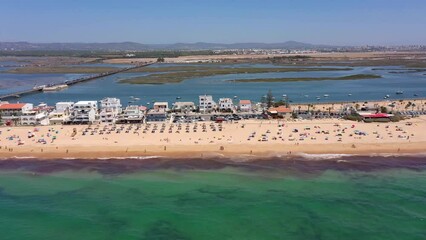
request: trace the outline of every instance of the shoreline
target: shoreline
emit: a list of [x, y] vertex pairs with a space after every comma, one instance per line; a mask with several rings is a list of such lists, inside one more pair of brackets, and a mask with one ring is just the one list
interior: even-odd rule
[[0, 159], [8, 159], [13, 158], [20, 159], [31, 158], [43, 160], [66, 159], [99, 159], [152, 158], [184, 159], [203, 158], [213, 158], [213, 157], [234, 159], [237, 161], [242, 158], [251, 159], [258, 159], [274, 157], [294, 157], [308, 155], [339, 155], [362, 156], [385, 156], [390, 155], [395, 156], [414, 155], [426, 155], [426, 142], [417, 142], [415, 143], [405, 143], [399, 144], [397, 149], [393, 143], [372, 144], [368, 143], [360, 143], [356, 144], [354, 149], [353, 144], [329, 144], [289, 145], [271, 144], [256, 146], [239, 144], [224, 146], [224, 150], [220, 150], [221, 145], [207, 145], [189, 146], [183, 145], [167, 146], [165, 151], [163, 146], [154, 145], [148, 146], [108, 147], [108, 150], [102, 147], [96, 146], [83, 147], [79, 146], [73, 146], [67, 147], [68, 153], [63, 147], [57, 148], [52, 146], [36, 147], [25, 147], [21, 148], [17, 151], [7, 152], [3, 149], [0, 153]]

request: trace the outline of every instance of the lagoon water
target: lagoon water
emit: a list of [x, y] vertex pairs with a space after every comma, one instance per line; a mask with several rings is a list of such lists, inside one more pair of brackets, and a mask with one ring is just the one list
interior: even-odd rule
[[386, 158], [357, 159], [363, 163], [349, 163], [323, 162], [311, 159], [303, 163], [286, 163], [277, 167], [276, 162], [258, 162], [249, 167], [249, 163], [224, 164], [216, 161], [206, 162], [178, 160], [173, 163], [156, 159], [144, 165], [142, 160], [96, 160], [92, 161], [72, 160], [41, 161], [37, 160], [5, 160], [0, 163], [0, 226], [1, 239], [123, 239], [311, 239], [366, 239], [409, 240], [426, 238], [426, 167], [424, 158], [391, 158], [387, 164]]
[[[238, 96], [234, 99], [249, 99], [257, 102], [270, 88], [278, 99], [285, 93], [292, 102], [316, 102], [317, 95], [321, 98], [320, 102], [339, 101], [372, 100], [381, 100], [386, 95], [390, 94], [390, 99], [413, 98], [415, 94], [419, 97], [426, 97], [426, 79], [425, 72], [408, 71], [401, 67], [387, 66], [380, 70], [374, 70], [374, 67], [356, 67], [348, 71], [300, 72], [220, 75], [199, 78], [189, 79], [177, 84], [151, 85], [125, 84], [117, 82], [120, 80], [145, 75], [149, 73], [122, 73], [75, 85], [62, 91], [30, 95], [17, 99], [22, 102], [44, 102], [50, 104], [60, 101], [99, 100], [105, 97], [119, 97], [125, 106], [130, 99], [130, 95], [141, 99], [134, 104], [145, 105], [154, 101], [165, 101], [174, 102], [178, 96], [181, 101], [198, 101], [198, 96], [202, 94], [211, 94], [217, 99], [221, 97], [231, 97]], [[290, 77], [339, 77], [353, 74], [374, 74], [383, 75], [381, 79], [350, 80], [340, 81], [327, 80], [323, 81], [310, 81], [271, 83], [264, 82], [258, 83], [243, 83], [231, 82], [235, 79], [269, 78]], [[56, 81], [78, 77], [81, 75], [67, 75], [55, 76], [51, 74], [42, 75], [36, 74], [29, 76], [22, 74], [15, 74], [14, 78], [21, 79], [29, 78], [36, 79], [47, 79], [51, 77], [61, 78]], [[219, 67], [279, 67], [266, 64], [240, 65], [216, 66]], [[8, 74], [0, 73], [0, 86], [4, 78], [11, 78]], [[150, 67], [166, 67], [174, 64], [150, 65]], [[396, 95], [395, 91], [404, 91], [404, 95]], [[403, 73], [392, 73], [396, 68]], [[11, 91], [11, 88], [1, 90], [0, 92]], [[328, 93], [328, 98], [322, 97]]]

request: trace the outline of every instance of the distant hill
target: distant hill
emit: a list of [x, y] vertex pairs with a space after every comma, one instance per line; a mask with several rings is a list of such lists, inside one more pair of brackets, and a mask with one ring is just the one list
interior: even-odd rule
[[191, 43], [157, 44], [144, 44], [132, 42], [108, 43], [40, 43], [18, 42], [0, 42], [0, 50], [17, 50], [21, 51], [38, 50], [72, 50], [105, 51], [138, 51], [161, 50], [216, 50], [239, 49], [287, 49], [291, 50], [298, 49], [307, 49], [330, 48], [334, 46], [322, 45], [317, 45], [293, 41], [288, 41], [281, 43], [234, 43], [230, 44], [218, 43], [207, 43], [203, 42]]

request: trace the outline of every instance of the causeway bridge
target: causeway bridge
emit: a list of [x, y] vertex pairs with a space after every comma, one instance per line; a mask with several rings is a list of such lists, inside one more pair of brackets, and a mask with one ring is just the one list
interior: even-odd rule
[[[49, 87], [53, 87], [61, 85], [66, 85], [70, 86], [76, 84], [85, 82], [116, 74], [128, 71], [134, 69], [145, 67], [154, 64], [152, 63], [148, 63], [144, 64], [141, 64], [134, 66], [126, 68], [119, 68], [118, 70], [106, 72], [90, 76], [88, 76], [72, 80], [67, 81], [63, 83], [59, 83], [54, 85], [50, 85]], [[7, 100], [12, 99], [19, 98], [25, 95], [28, 95], [42, 92], [44, 88], [40, 87], [40, 88], [35, 87], [27, 90], [18, 91], [18, 92], [9, 93], [2, 95], [0, 95], [0, 100]]]

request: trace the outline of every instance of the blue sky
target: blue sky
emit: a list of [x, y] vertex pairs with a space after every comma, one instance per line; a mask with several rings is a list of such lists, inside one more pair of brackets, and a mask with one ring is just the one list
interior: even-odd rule
[[176, 1], [168, 0], [153, 0], [149, 1], [133, 0], [0, 0], [0, 41], [61, 42], [114, 42], [131, 41], [143, 43], [208, 42], [232, 43], [237, 42], [281, 42], [292, 40], [310, 43], [349, 45], [380, 44], [386, 45], [405, 44], [426, 44], [426, 0], [280, 0], [197, 0]]

